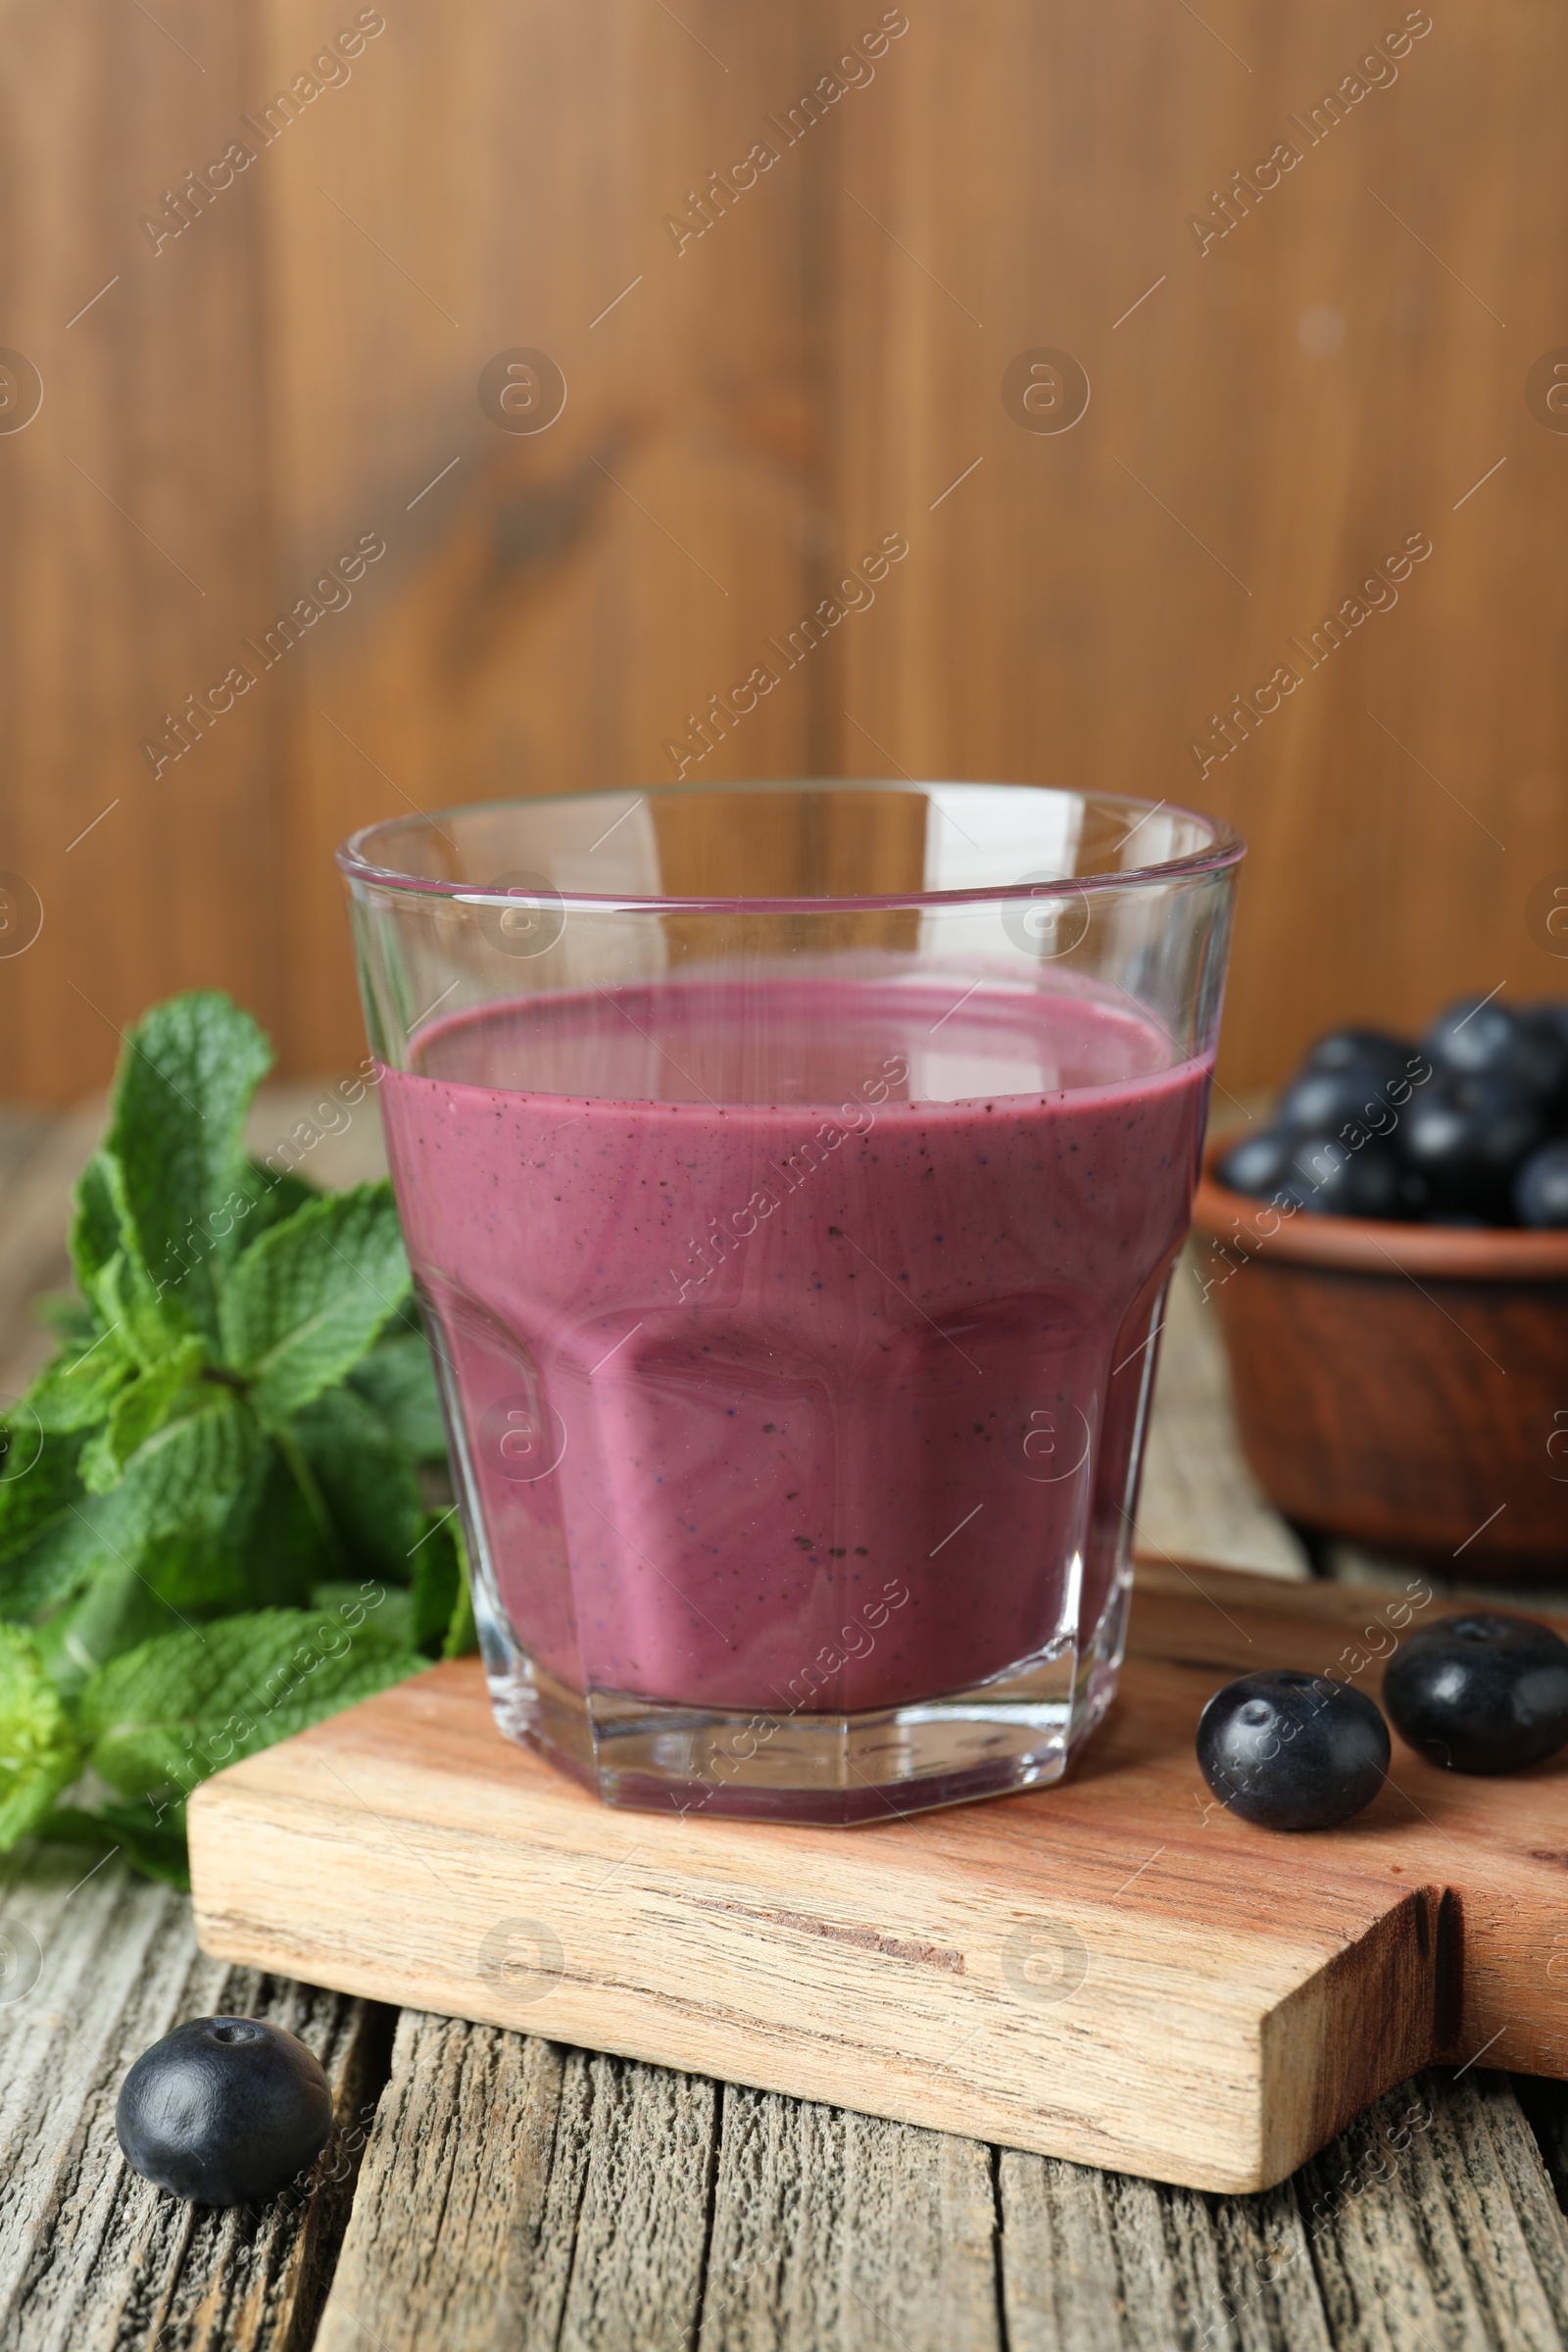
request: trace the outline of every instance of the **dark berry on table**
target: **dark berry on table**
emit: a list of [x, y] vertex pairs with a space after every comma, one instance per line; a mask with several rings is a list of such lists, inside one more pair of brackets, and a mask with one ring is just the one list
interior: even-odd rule
[[1388, 1091], [1393, 1081], [1378, 1072], [1354, 1068], [1304, 1071], [1292, 1081], [1281, 1096], [1275, 1116], [1275, 1124], [1300, 1134], [1337, 1133], [1347, 1125], [1362, 1132], [1392, 1131], [1396, 1121]]
[[1425, 1035], [1421, 1043], [1438, 1069], [1457, 1078], [1486, 1077], [1508, 1081], [1544, 1104], [1555, 1104], [1568, 1089], [1568, 1042], [1548, 1023], [1493, 1000], [1465, 999], [1447, 1008]]
[[1394, 1148], [1368, 1141], [1355, 1151], [1335, 1136], [1319, 1136], [1301, 1138], [1295, 1148], [1287, 1176], [1301, 1188], [1308, 1213], [1388, 1220], [1418, 1215], [1425, 1200], [1425, 1187], [1407, 1171]]
[[1513, 1180], [1523, 1160], [1546, 1138], [1545, 1118], [1538, 1101], [1507, 1079], [1486, 1075], [1462, 1081], [1433, 1082], [1408, 1106], [1399, 1139], [1406, 1165], [1426, 1181], [1434, 1209], [1460, 1211], [1503, 1221], [1511, 1219]]
[[1420, 1059], [1412, 1046], [1382, 1031], [1370, 1028], [1347, 1028], [1326, 1033], [1312, 1048], [1301, 1064], [1304, 1072], [1333, 1072], [1352, 1070], [1383, 1082], [1413, 1076]]
[[1251, 1673], [1227, 1684], [1209, 1699], [1200, 1717], [1197, 1738], [1198, 1760], [1207, 1784], [1229, 1810], [1259, 1826], [1282, 1830], [1309, 1830], [1335, 1826], [1361, 1812], [1382, 1787], [1392, 1752], [1388, 1729], [1376, 1704], [1357, 1689], [1326, 1678], [1288, 1669]]
[[1531, 1228], [1568, 1228], [1568, 1140], [1556, 1140], [1541, 1146], [1524, 1160], [1514, 1182], [1513, 1204], [1520, 1223]]
[[1288, 1173], [1294, 1139], [1293, 1134], [1272, 1128], [1247, 1137], [1233, 1147], [1216, 1161], [1215, 1174], [1220, 1182], [1244, 1194], [1265, 1198], [1272, 1195]]
[[332, 2096], [323, 2072], [315, 2055], [292, 2034], [257, 2019], [207, 2017], [188, 2022], [164, 2036], [134, 2062], [121, 2086], [115, 2122], [122, 2149], [134, 2170], [176, 2197], [220, 2208], [267, 2200], [316, 2160], [332, 2129]]
[[1497, 1612], [1471, 1612], [1428, 1625], [1403, 1643], [1385, 1672], [1383, 1701], [1400, 1737], [1435, 1764], [1468, 1774], [1496, 1774], [1541, 1761], [1568, 1744], [1568, 1644], [1547, 1627], [1528, 1619]]

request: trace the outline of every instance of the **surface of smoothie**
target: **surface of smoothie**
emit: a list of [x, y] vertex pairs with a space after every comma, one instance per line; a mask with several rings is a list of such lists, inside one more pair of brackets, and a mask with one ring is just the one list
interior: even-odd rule
[[670, 982], [523, 998], [439, 1021], [419, 1036], [414, 1069], [385, 1072], [380, 1099], [413, 1270], [433, 1325], [494, 1581], [519, 1645], [564, 1683], [701, 1707], [846, 1712], [917, 1702], [1018, 1671], [1092, 1633], [1115, 1580], [1160, 1295], [1187, 1224], [1206, 1107], [1209, 1063], [1173, 1061], [1165, 1035], [1110, 992], [898, 976]]

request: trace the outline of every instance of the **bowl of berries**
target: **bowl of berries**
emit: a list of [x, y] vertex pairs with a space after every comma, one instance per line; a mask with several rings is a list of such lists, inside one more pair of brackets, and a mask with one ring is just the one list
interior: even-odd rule
[[1195, 1207], [1200, 1287], [1217, 1311], [1231, 1363], [1244, 1449], [1266, 1494], [1312, 1544], [1332, 1537], [1467, 1576], [1568, 1582], [1568, 1001], [1515, 1007], [1494, 997], [1453, 1004], [1414, 1042], [1372, 1029], [1338, 1029], [1313, 1046], [1265, 1125], [1211, 1143]]

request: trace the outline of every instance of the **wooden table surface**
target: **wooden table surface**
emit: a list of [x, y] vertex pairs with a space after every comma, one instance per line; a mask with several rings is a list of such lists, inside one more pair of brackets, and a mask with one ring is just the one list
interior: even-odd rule
[[[19, 2352], [250, 2351], [649, 2352], [1208, 2352], [1208, 2347], [1527, 2352], [1568, 2344], [1568, 2090], [1467, 2067], [1425, 2074], [1394, 2092], [1284, 2185], [1259, 2197], [1212, 2197], [414, 2012], [401, 2013], [211, 1961], [196, 1949], [186, 1899], [137, 1879], [113, 1855], [87, 1873], [63, 1849], [22, 1849], [4, 1863], [0, 1923], [0, 2344]], [[196, 2210], [164, 2197], [125, 2168], [113, 2133], [117, 2086], [138, 2051], [184, 2017], [227, 2009], [274, 2018], [317, 2049], [334, 2084], [340, 2125], [312, 2194], [262, 2213]], [[1197, 1289], [1183, 1273], [1173, 1294], [1140, 1527], [1147, 1548], [1303, 1575], [1300, 1548], [1252, 1489], [1237, 1454], [1220, 1356]], [[63, 1283], [66, 1190], [96, 1133], [96, 1105], [57, 1122], [0, 1118], [0, 1391], [15, 1392], [44, 1350], [25, 1315], [29, 1298]], [[378, 1135], [365, 1119], [321, 1149], [321, 1180], [349, 1182], [378, 1165]], [[297, 1117], [297, 1094], [273, 1089], [256, 1114], [263, 1145]]]

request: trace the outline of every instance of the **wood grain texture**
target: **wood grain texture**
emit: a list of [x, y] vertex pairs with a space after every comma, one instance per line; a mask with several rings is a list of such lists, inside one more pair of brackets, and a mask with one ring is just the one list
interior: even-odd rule
[[[131, 1878], [122, 1862], [56, 1848], [8, 1861], [3, 1929], [8, 1956], [0, 2024], [0, 2143], [8, 2154], [0, 2202], [0, 2338], [15, 2352], [112, 2352], [158, 2345], [162, 2352], [305, 2352], [346, 2223], [360, 2146], [354, 2121], [371, 2106], [386, 2064], [376, 2022], [358, 2001], [218, 1965], [197, 1951], [187, 1900]], [[186, 2017], [224, 2012], [264, 2016], [302, 2037], [319, 2056], [333, 2087], [338, 2135], [300, 2191], [268, 2208], [220, 2212], [181, 2205], [130, 2173], [115, 2140], [114, 2105], [124, 2071], [148, 2044]]]
[[406, 2012], [318, 2341], [319, 2352], [407, 2352], [431, 2341], [452, 2352], [985, 2352], [1004, 2343], [1026, 2352], [1439, 2352], [1554, 2346], [1562, 2340], [1568, 2234], [1532, 2134], [1506, 2079], [1482, 2071], [1419, 2076], [1389, 2094], [1289, 2181], [1256, 2197], [1211, 2196], [808, 2103]]
[[1191, 1755], [1194, 1726], [1208, 1692], [1249, 1662], [1371, 1675], [1413, 1613], [1379, 1594], [1160, 1567], [1144, 1571], [1119, 1703], [1067, 1781], [1051, 1789], [859, 1834], [612, 1811], [500, 1739], [488, 1718], [477, 1660], [437, 1669], [217, 1776], [192, 1800], [192, 1858], [200, 1931], [208, 1949], [370, 1995], [500, 2023], [1012, 2145], [1213, 2188], [1251, 2189], [1276, 2181], [1383, 2090], [1434, 2056], [1491, 2054], [1517, 2069], [1568, 2077], [1568, 2038], [1546, 1967], [1561, 1907], [1561, 1761], [1500, 1784], [1442, 1775], [1398, 1747], [1387, 1788], [1358, 1822], [1298, 1846], [1236, 1821], [1208, 1798]]
[[[1519, 588], [1545, 573], [1566, 444], [1526, 411], [1525, 373], [1562, 335], [1551, 262], [1568, 227], [1564, 191], [1538, 192], [1530, 146], [1560, 123], [1564, 19], [1536, 0], [1498, 26], [1475, 11], [1449, 12], [1314, 145], [1289, 126], [1401, 20], [1339, 0], [1305, 14], [1236, 0], [1215, 17], [1146, 0], [1115, 13], [1004, 0], [983, 18], [919, 10], [866, 105], [839, 110], [835, 225], [836, 510], [846, 544], [890, 512], [912, 540], [895, 594], [841, 641], [845, 768], [879, 773], [883, 746], [909, 774], [1015, 777], [1135, 791], [1218, 808], [1249, 838], [1221, 1072], [1233, 1088], [1279, 1077], [1311, 1035], [1344, 1018], [1415, 1026], [1463, 987], [1563, 992], [1563, 968], [1526, 922], [1532, 885], [1561, 863], [1564, 577], [1526, 607]], [[1092, 401], [1070, 431], [1023, 431], [1000, 397], [1005, 368], [1036, 347], [1065, 348], [1089, 374]], [[1293, 652], [1413, 531], [1434, 550], [1317, 663]], [[1202, 255], [1187, 218], [1286, 137], [1301, 161]], [[1288, 662], [1300, 682], [1228, 750], [1210, 720]], [[1474, 658], [1498, 625], [1485, 677]]]
[[[1525, 374], [1563, 335], [1557, 281], [1568, 195], [1536, 160], [1561, 143], [1568, 25], [1549, 0], [1446, 14], [1291, 172], [1202, 256], [1187, 224], [1401, 19], [1334, 0], [1302, 16], [1229, 0], [1217, 21], [1161, 3], [924, 7], [807, 131], [771, 130], [883, 12], [845, 0], [478, 5], [438, 16], [387, 0], [384, 30], [156, 255], [141, 222], [356, 16], [276, 0], [238, 18], [24, 2], [0, 73], [3, 333], [42, 370], [45, 406], [24, 432], [0, 435], [7, 759], [0, 776], [0, 860], [40, 892], [44, 933], [0, 970], [0, 1082], [10, 1094], [66, 1102], [108, 1077], [121, 1026], [173, 986], [223, 982], [277, 1029], [290, 1068], [328, 1066], [358, 1049], [358, 1018], [329, 852], [348, 825], [416, 803], [671, 776], [666, 748], [891, 527], [910, 533], [911, 557], [691, 773], [883, 772], [1034, 778], [1211, 803], [1250, 836], [1226, 1048], [1228, 1084], [1278, 1077], [1309, 1033], [1347, 1016], [1413, 1023], [1460, 986], [1562, 990], [1563, 966], [1527, 914], [1532, 884], [1561, 866], [1568, 592], [1555, 541], [1566, 441], [1525, 408]], [[367, 529], [388, 546], [353, 593], [155, 780], [141, 747]], [[1211, 726], [1417, 529], [1435, 552], [1231, 752]], [[570, 385], [561, 421], [537, 437], [502, 434], [477, 407], [484, 362], [519, 343], [551, 351]], [[1094, 387], [1084, 419], [1064, 435], [1023, 432], [1001, 405], [1004, 368], [1041, 344], [1071, 350]], [[778, 160], [679, 252], [664, 221], [762, 137]]]
[[13, 13], [1, 67], [4, 341], [27, 355], [44, 380], [43, 406], [31, 424], [0, 441], [8, 581], [0, 652], [7, 737], [0, 792], [0, 865], [22, 873], [42, 900], [43, 929], [32, 947], [0, 962], [0, 1082], [11, 1095], [64, 1102], [108, 1078], [122, 1028], [154, 998], [196, 981], [232, 987], [270, 1024], [282, 1010], [276, 916], [288, 854], [275, 820], [276, 708], [253, 694], [187, 758], [155, 775], [140, 746], [188, 696], [220, 680], [271, 597], [272, 508], [266, 416], [268, 284], [260, 213], [243, 179], [157, 253], [138, 220], [236, 133], [239, 111], [255, 102], [250, 11], [210, 18], [188, 8], [166, 29], [145, 13], [97, 0], [70, 18], [35, 3]]
[[1294, 1524], [1473, 1580], [1560, 1583], [1568, 1566], [1568, 1461], [1561, 1410], [1568, 1384], [1568, 1233], [1448, 1228], [1352, 1218], [1281, 1216], [1273, 1207], [1231, 1191], [1214, 1176], [1217, 1141], [1196, 1197], [1189, 1263], [1201, 1299], [1219, 1320], [1232, 1369], [1231, 1407], [1249, 1465], [1270, 1499]]
[[[410, 808], [674, 777], [664, 744], [762, 660], [765, 634], [792, 625], [807, 603], [806, 528], [815, 478], [812, 298], [801, 190], [762, 180], [701, 241], [679, 255], [662, 220], [759, 134], [760, 114], [796, 81], [809, 13], [702, 0], [673, 17], [639, 0], [595, 0], [569, 11], [492, 0], [450, 16], [391, 1], [386, 25], [316, 138], [279, 146], [265, 192], [283, 283], [271, 355], [277, 464], [288, 486], [277, 562], [302, 583], [367, 527], [387, 541], [350, 610], [315, 630], [277, 673], [288, 710], [285, 1052], [312, 1068], [357, 1055], [362, 1028], [333, 848], [355, 826]], [[492, 355], [517, 346], [544, 349], [566, 378], [565, 410], [540, 434], [509, 434], [481, 410], [475, 387]], [[760, 702], [739, 739], [747, 773], [797, 773], [808, 760], [810, 699], [778, 689]], [[272, 81], [318, 37], [313, 0], [276, 0], [265, 20]]]

